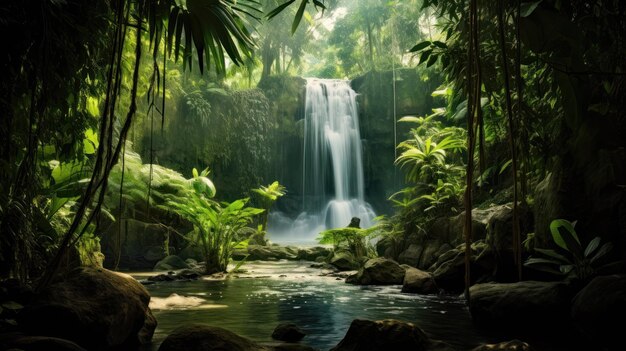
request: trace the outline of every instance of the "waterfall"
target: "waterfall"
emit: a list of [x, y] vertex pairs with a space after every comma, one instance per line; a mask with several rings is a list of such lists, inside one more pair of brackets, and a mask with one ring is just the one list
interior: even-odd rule
[[362, 229], [372, 225], [375, 214], [370, 205], [365, 201], [362, 150], [356, 101], [356, 93], [351, 88], [347, 80], [307, 79], [304, 115], [303, 175], [302, 203], [302, 213], [286, 229], [284, 220], [282, 229], [290, 232], [288, 241], [313, 241], [320, 231], [332, 228], [346, 227], [353, 217], [359, 217]]

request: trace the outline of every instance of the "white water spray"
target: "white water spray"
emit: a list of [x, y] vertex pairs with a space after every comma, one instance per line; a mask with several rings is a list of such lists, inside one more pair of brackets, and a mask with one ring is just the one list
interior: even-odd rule
[[270, 234], [288, 231], [288, 236], [280, 235], [282, 240], [295, 241], [313, 241], [320, 231], [347, 226], [353, 217], [359, 217], [362, 229], [371, 226], [375, 213], [364, 198], [364, 181], [361, 143], [355, 93], [345, 80], [307, 79], [306, 92], [303, 164], [303, 212], [289, 225], [287, 220], [280, 224], [280, 218], [276, 218], [269, 226]]

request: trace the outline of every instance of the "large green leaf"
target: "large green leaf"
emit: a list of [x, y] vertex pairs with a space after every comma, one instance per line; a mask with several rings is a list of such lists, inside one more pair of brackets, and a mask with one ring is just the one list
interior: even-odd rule
[[578, 237], [575, 231], [574, 226], [570, 221], [563, 219], [557, 219], [552, 221], [550, 225], [550, 229], [554, 242], [560, 247], [564, 249], [573, 254], [576, 258], [580, 260], [583, 256], [582, 248]]
[[600, 237], [595, 237], [587, 246], [584, 252], [584, 257], [590, 257], [600, 245], [601, 239]]

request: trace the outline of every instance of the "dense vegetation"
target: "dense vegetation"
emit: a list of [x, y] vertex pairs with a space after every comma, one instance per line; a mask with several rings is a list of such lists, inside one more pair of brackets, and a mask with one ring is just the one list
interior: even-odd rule
[[[549, 224], [557, 217], [576, 221], [580, 247], [597, 246], [596, 235], [614, 247], [612, 260], [625, 257], [626, 219], [624, 128], [626, 50], [623, 2], [499, 1], [287, 1], [219, 1], [127, 0], [83, 2], [69, 1], [9, 1], [1, 5], [0, 20], [7, 48], [2, 60], [0, 143], [0, 276], [48, 284], [63, 265], [69, 265], [76, 246], [83, 261], [98, 249], [98, 239], [129, 218], [176, 228], [175, 221], [183, 221], [185, 242], [200, 241], [208, 272], [225, 270], [242, 226], [266, 231], [268, 211], [285, 190], [275, 179], [285, 184], [276, 171], [290, 152], [284, 142], [300, 138], [302, 127], [293, 116], [298, 98], [278, 100], [277, 86], [287, 86], [288, 75], [354, 79], [375, 72], [391, 71], [394, 92], [391, 118], [398, 121], [396, 165], [406, 176], [404, 184], [388, 194], [396, 210], [381, 223], [384, 234], [400, 245], [410, 235], [426, 232], [437, 219], [464, 213], [466, 245], [469, 266], [472, 221], [469, 208], [512, 202], [511, 248], [517, 279], [523, 279], [522, 264], [528, 255], [556, 250]], [[412, 70], [422, 82], [442, 82], [432, 93], [433, 104], [417, 115], [403, 116], [396, 108], [396, 74], [400, 68]], [[326, 233], [324, 241], [347, 242], [360, 256], [373, 254], [360, 238], [366, 232], [348, 231], [339, 239]], [[532, 214], [534, 226], [521, 220]]]

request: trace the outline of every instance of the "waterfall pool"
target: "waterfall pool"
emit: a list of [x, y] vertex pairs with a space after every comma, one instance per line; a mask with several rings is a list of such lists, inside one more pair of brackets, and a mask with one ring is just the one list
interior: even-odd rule
[[271, 342], [271, 333], [279, 323], [293, 323], [306, 331], [307, 335], [302, 342], [320, 350], [329, 350], [343, 338], [353, 319], [395, 319], [415, 323], [433, 338], [443, 340], [463, 351], [488, 340], [473, 326], [467, 307], [463, 300], [455, 296], [430, 296], [401, 293], [401, 286], [358, 286], [346, 284], [343, 279], [330, 276], [319, 276], [325, 271], [310, 267], [310, 262], [279, 261], [274, 262], [250, 262], [240, 268], [248, 271], [222, 280], [203, 279], [185, 282], [163, 282], [146, 286], [152, 295], [151, 306], [158, 323], [150, 350], [157, 350], [159, 345], [172, 330], [186, 323], [203, 323], [222, 327], [260, 342]]

